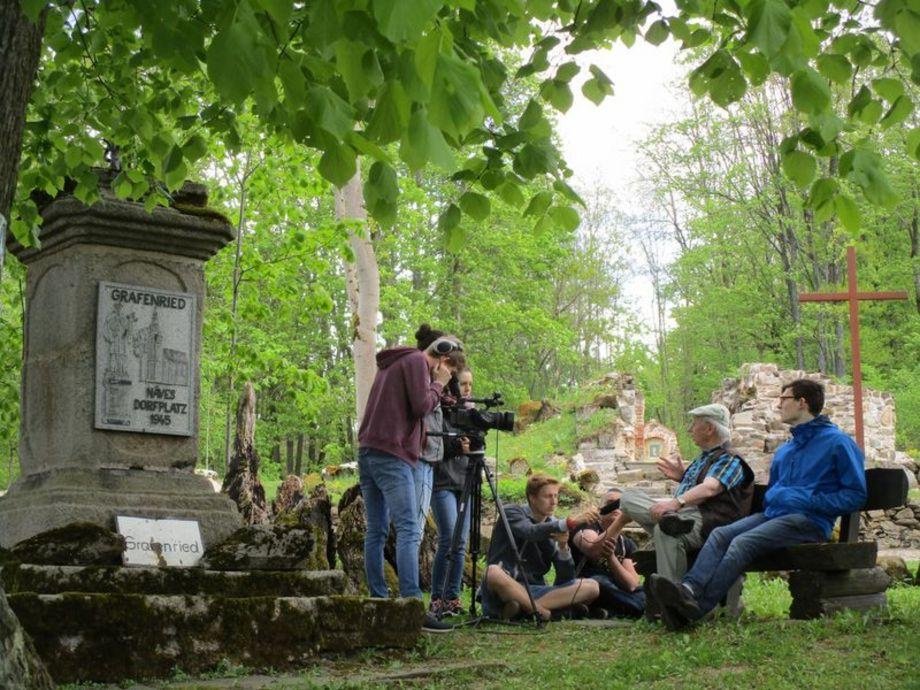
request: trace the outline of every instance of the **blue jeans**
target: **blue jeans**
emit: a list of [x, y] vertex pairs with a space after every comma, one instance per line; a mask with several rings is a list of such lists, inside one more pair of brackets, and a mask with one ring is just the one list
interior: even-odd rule
[[364, 555], [366, 579], [372, 597], [388, 597], [388, 591], [384, 573], [384, 548], [387, 538], [391, 516], [396, 530], [396, 564], [398, 573], [400, 597], [422, 598], [419, 583], [419, 536], [415, 487], [412, 468], [407, 462], [392, 455], [370, 448], [360, 448], [359, 453], [359, 473], [361, 490], [367, 515], [367, 527], [364, 543]]
[[714, 529], [707, 539], [694, 564], [682, 581], [691, 587], [703, 614], [714, 608], [725, 596], [732, 585], [744, 571], [745, 567], [759, 557], [777, 549], [801, 543], [810, 543], [824, 541], [823, 529], [800, 513], [769, 519], [762, 513], [756, 513], [730, 524]]
[[420, 543], [424, 533], [425, 527], [427, 520], [427, 515], [431, 506], [433, 479], [433, 466], [426, 462], [419, 460], [413, 470], [413, 475], [415, 490], [417, 509], [417, 521]]
[[[450, 549], [453, 534], [458, 519], [460, 492], [449, 490], [438, 490], [433, 493], [432, 507], [438, 532], [438, 544], [432, 569], [431, 583], [432, 589], [432, 600], [437, 598], [449, 600], [458, 598], [461, 587], [470, 522], [470, 499], [467, 500], [460, 540], [456, 554], [451, 554]], [[451, 558], [449, 573], [447, 567], [447, 560], [449, 553]]]

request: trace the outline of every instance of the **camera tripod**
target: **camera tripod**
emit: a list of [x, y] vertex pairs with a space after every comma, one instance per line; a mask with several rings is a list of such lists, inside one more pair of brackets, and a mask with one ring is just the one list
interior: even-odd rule
[[[495, 480], [491, 470], [485, 460], [485, 450], [476, 450], [465, 454], [468, 460], [464, 485], [459, 501], [457, 518], [452, 535], [443, 577], [439, 589], [432, 589], [443, 593], [454, 559], [458, 556], [462, 541], [464, 523], [468, 513], [470, 517], [469, 548], [472, 565], [472, 584], [470, 600], [470, 613], [473, 619], [465, 625], [477, 624], [483, 620], [482, 616], [477, 617], [476, 612], [477, 563], [481, 541], [482, 490], [482, 476], [486, 478], [501, 525], [512, 548], [516, 567], [518, 572], [524, 573], [522, 558], [508, 521], [503, 505], [499, 497]], [[538, 612], [530, 586], [525, 576], [520, 582], [525, 588], [530, 604], [533, 619], [539, 627], [545, 624]], [[440, 435], [452, 437], [468, 436], [470, 434], [444, 433]], [[442, 618], [442, 613], [438, 611], [438, 618]]]

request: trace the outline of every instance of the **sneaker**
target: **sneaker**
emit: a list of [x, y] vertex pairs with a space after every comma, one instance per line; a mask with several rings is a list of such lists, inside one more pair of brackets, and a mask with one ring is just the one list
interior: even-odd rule
[[607, 609], [600, 607], [589, 607], [589, 617], [593, 619], [600, 620], [605, 620], [611, 617], [610, 613]]
[[440, 610], [442, 616], [458, 616], [466, 613], [462, 606], [459, 598], [456, 598], [440, 602]]
[[427, 613], [421, 628], [423, 632], [436, 633], [447, 633], [453, 631], [453, 626], [438, 619], [434, 614]]
[[670, 512], [664, 514], [659, 521], [659, 526], [662, 532], [673, 537], [678, 537], [687, 534], [693, 530], [694, 526], [694, 522], [692, 519], [683, 517], [676, 512]]
[[428, 611], [428, 613], [437, 616], [441, 613], [443, 606], [442, 600], [436, 598], [431, 600]]
[[511, 600], [504, 603], [501, 612], [501, 620], [511, 620], [519, 616], [521, 612], [521, 606], [516, 600]]

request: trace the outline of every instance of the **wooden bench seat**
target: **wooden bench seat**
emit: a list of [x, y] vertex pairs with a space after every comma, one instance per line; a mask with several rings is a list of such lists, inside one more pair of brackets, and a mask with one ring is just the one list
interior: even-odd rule
[[[812, 618], [846, 608], [862, 610], [885, 606], [889, 578], [876, 564], [878, 544], [874, 541], [858, 541], [859, 512], [842, 517], [840, 529], [841, 540], [837, 542], [797, 545], [781, 549], [756, 560], [744, 572], [790, 571], [789, 585], [793, 600], [790, 616], [794, 618]], [[881, 510], [899, 507], [907, 504], [908, 482], [905, 472], [900, 469], [874, 468], [866, 471], [867, 499], [861, 510]], [[657, 569], [654, 549], [642, 549], [633, 554], [638, 572], [647, 577]], [[767, 486], [756, 485], [752, 512], [761, 511]], [[729, 611], [738, 611], [736, 599], [741, 590], [740, 581], [726, 601]], [[692, 563], [696, 553], [690, 553], [687, 559]]]

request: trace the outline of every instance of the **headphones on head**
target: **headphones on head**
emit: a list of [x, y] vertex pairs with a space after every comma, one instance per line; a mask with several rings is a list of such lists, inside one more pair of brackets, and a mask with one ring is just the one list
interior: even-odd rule
[[427, 351], [433, 355], [440, 356], [445, 356], [455, 351], [463, 351], [462, 345], [458, 342], [446, 337], [440, 337], [427, 347]]

